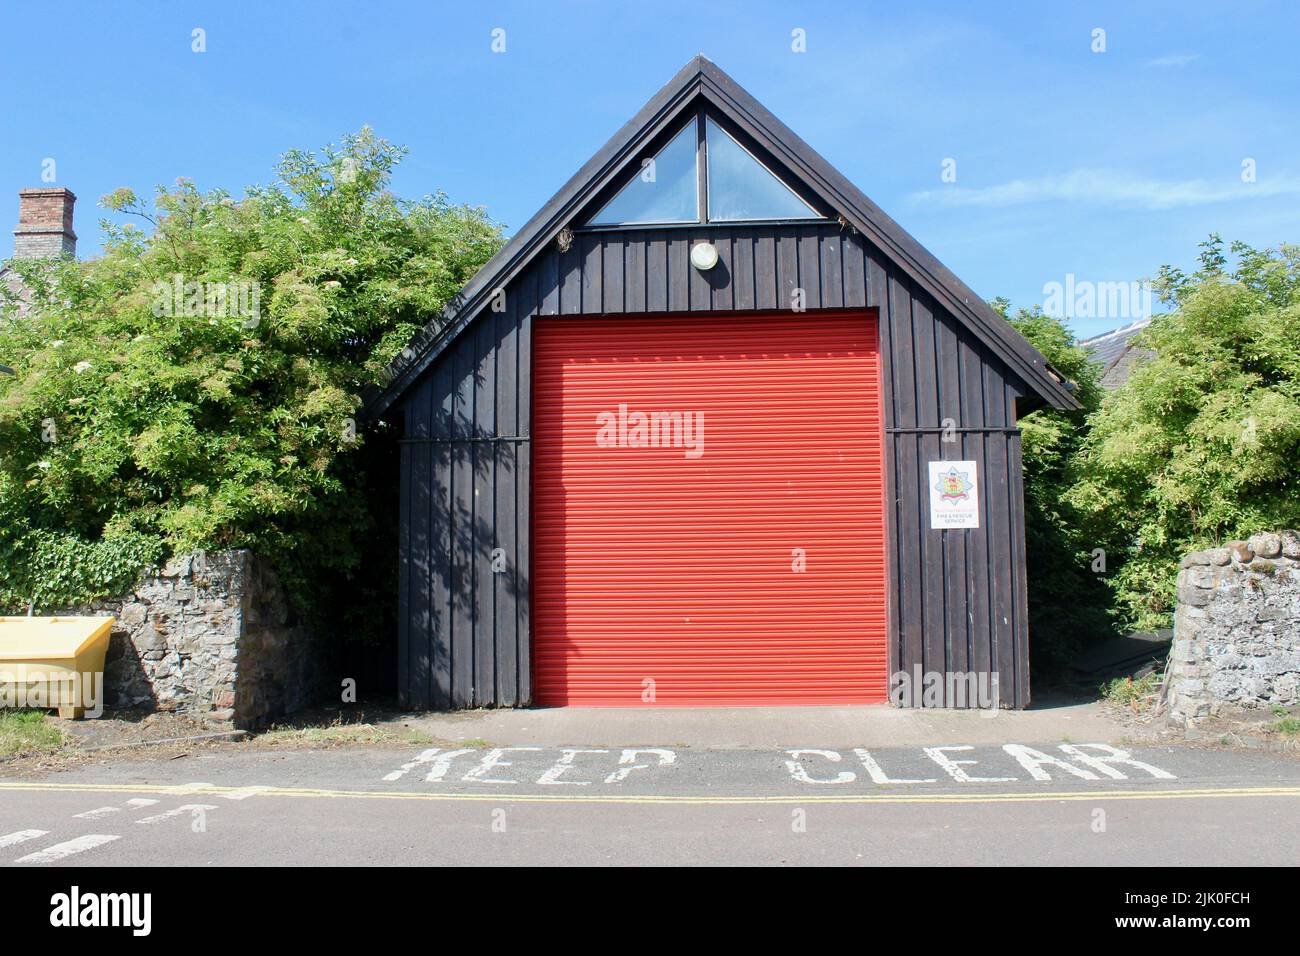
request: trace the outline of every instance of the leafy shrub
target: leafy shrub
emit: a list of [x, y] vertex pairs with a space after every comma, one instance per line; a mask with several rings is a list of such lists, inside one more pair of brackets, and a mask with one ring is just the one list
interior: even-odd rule
[[304, 609], [378, 593], [366, 552], [383, 532], [388, 495], [377, 503], [367, 495], [368, 474], [392, 453], [391, 435], [357, 432], [353, 423], [361, 391], [501, 244], [501, 230], [478, 208], [453, 205], [441, 194], [404, 203], [386, 189], [403, 151], [365, 130], [317, 153], [291, 151], [279, 162], [275, 185], [251, 188], [238, 200], [219, 189], [204, 194], [186, 180], [158, 190], [151, 208], [123, 188], [101, 200], [108, 209], [145, 220], [149, 228], [105, 222], [106, 246], [97, 260], [10, 263], [31, 289], [31, 314], [21, 317], [11, 294], [0, 313], [0, 359], [17, 372], [0, 380], [0, 602], [9, 610], [106, 594], [167, 554], [248, 547], [272, 560]]
[[1070, 506], [1087, 516], [1093, 527], [1106, 529], [1114, 570], [1110, 577], [1121, 622], [1145, 630], [1170, 625], [1178, 562], [1188, 552], [1300, 523], [1300, 486], [1293, 477], [1300, 454], [1300, 246], [1261, 251], [1236, 242], [1228, 250], [1237, 260], [1233, 268], [1218, 236], [1202, 244], [1201, 268], [1190, 276], [1166, 267], [1160, 271], [1159, 290], [1176, 311], [1154, 319], [1137, 344], [1156, 350], [1156, 357], [1138, 367], [1124, 386], [1108, 396], [1090, 422], [1092, 428], [1076, 460], [1078, 478], [1069, 494]]
[[22, 536], [0, 564], [0, 606], [18, 610], [26, 604], [38, 608], [57, 608], [117, 594], [131, 588], [144, 570], [158, 561], [162, 553], [162, 542], [154, 537], [136, 532], [125, 532], [117, 536], [89, 541], [74, 535], [41, 529]]
[[[1073, 386], [1083, 410], [1065, 413], [1045, 406], [1020, 419], [1025, 493], [1028, 589], [1032, 661], [1037, 675], [1060, 675], [1086, 643], [1111, 634], [1110, 593], [1092, 569], [1092, 551], [1099, 546], [1098, 535], [1088, 516], [1071, 505], [1066, 494], [1073, 480], [1073, 461], [1083, 444], [1088, 414], [1100, 406], [1099, 371], [1062, 322], [1037, 308], [1022, 310], [1009, 320]], [[1007, 300], [996, 300], [992, 305], [1005, 315]]]

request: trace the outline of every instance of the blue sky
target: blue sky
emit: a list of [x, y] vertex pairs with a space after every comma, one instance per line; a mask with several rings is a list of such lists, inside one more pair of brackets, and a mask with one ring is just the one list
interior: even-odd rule
[[[818, 4], [711, 2], [614, 3], [242, 2], [23, 3], [0, 0], [0, 226], [17, 219], [17, 189], [41, 184], [42, 160], [55, 159], [57, 182], [78, 193], [79, 254], [93, 256], [100, 242], [96, 198], [122, 185], [141, 193], [185, 175], [204, 188], [267, 182], [280, 152], [331, 142], [365, 124], [411, 149], [394, 182], [397, 193], [413, 198], [442, 188], [455, 200], [481, 204], [510, 229], [517, 228], [692, 55], [701, 51], [729, 72], [984, 297], [1006, 296], [1019, 306], [1043, 301], [1046, 283], [1129, 281], [1152, 275], [1161, 263], [1191, 264], [1198, 244], [1211, 230], [1261, 246], [1300, 241], [1300, 3], [927, 3], [823, 2]], [[1101, 317], [1072, 322], [1085, 336], [1122, 323]], [[493, 28], [505, 29], [506, 52], [491, 52]], [[190, 50], [195, 27], [206, 31], [206, 53]], [[806, 34], [806, 52], [791, 51], [795, 29]], [[955, 160], [956, 182], [940, 178], [946, 159]], [[1092, 52], [1097, 28], [1105, 30], [1105, 52]], [[1245, 160], [1254, 162], [1255, 182], [1241, 181]]]

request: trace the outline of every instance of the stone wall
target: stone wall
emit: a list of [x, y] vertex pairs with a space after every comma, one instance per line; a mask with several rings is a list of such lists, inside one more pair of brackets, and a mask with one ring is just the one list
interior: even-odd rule
[[1222, 713], [1226, 709], [1295, 705], [1300, 699], [1300, 534], [1291, 530], [1257, 535], [1245, 542], [1233, 541], [1225, 546], [1188, 555], [1181, 563], [1177, 592], [1178, 601], [1167, 689], [1170, 716], [1184, 722]]
[[181, 712], [242, 728], [258, 728], [311, 703], [320, 671], [318, 649], [306, 628], [292, 620], [284, 592], [269, 566], [242, 550], [172, 559], [158, 574], [142, 581], [131, 594], [76, 609], [79, 613], [112, 614], [116, 619], [105, 667], [106, 706], [138, 707]]

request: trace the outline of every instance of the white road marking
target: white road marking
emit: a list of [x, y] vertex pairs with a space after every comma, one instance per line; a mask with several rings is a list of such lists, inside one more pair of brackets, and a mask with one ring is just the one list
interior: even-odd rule
[[1011, 777], [974, 777], [966, 773], [962, 766], [974, 765], [978, 761], [972, 760], [955, 760], [947, 756], [945, 752], [969, 751], [975, 748], [971, 745], [957, 745], [951, 746], [923, 748], [924, 753], [937, 763], [956, 781], [962, 783], [973, 782], [977, 783], [994, 782], [1015, 782], [1017, 778]]
[[605, 784], [619, 783], [626, 779], [633, 771], [649, 769], [650, 764], [637, 764], [636, 762], [640, 754], [656, 755], [659, 760], [658, 767], [664, 767], [674, 765], [676, 758], [676, 753], [670, 749], [654, 748], [646, 749], [624, 749], [621, 754], [618, 768], [605, 779]]
[[40, 851], [18, 858], [15, 863], [43, 864], [56, 862], [79, 853], [84, 852], [120, 839], [118, 835], [90, 834], [57, 844]]
[[932, 783], [937, 782], [935, 778], [911, 779], [890, 778], [866, 748], [858, 748], [853, 751], [858, 757], [874, 783], [879, 784], [899, 784]]
[[91, 820], [100, 818], [115, 813], [120, 812], [120, 808], [115, 806], [105, 806], [73, 815], [74, 818]]
[[[1127, 779], [1126, 775], [1111, 765], [1116, 764], [1124, 764], [1141, 770], [1158, 779], [1177, 779], [1174, 775], [1156, 767], [1134, 759], [1129, 752], [1104, 744], [1083, 744], [1077, 745], [1062, 744], [1058, 748], [1081, 762], [1113, 779]], [[1092, 754], [1082, 751], [1082, 746], [1095, 750], [1105, 751], [1105, 754]]]
[[212, 788], [213, 784], [206, 782], [192, 782], [168, 788], [170, 792], [178, 794], [186, 794], [193, 793]]
[[[438, 748], [427, 748], [398, 768], [383, 775], [381, 779], [387, 782], [400, 780], [417, 768], [426, 765], [430, 768], [424, 778], [425, 782], [443, 782], [457, 758], [469, 755], [479, 756], [479, 762], [468, 770], [461, 779], [470, 782], [511, 784], [519, 781], [487, 777], [493, 769], [514, 766], [513, 762], [501, 759], [505, 754], [513, 752], [537, 752], [551, 750], [557, 751], [558, 759], [535, 781], [540, 785], [554, 785], [563, 784], [588, 785], [594, 781], [559, 779], [575, 767], [575, 756], [579, 754], [603, 755], [612, 751], [599, 749], [524, 747], [493, 748], [485, 752], [477, 748], [464, 748], [445, 751]], [[677, 753], [667, 748], [628, 748], [621, 751], [616, 769], [603, 778], [604, 784], [616, 784], [625, 780], [636, 771], [674, 765]], [[636, 762], [647, 757], [656, 758], [651, 762], [640, 763]]]
[[1021, 766], [1029, 772], [1033, 779], [1042, 782], [1048, 782], [1052, 780], [1051, 774], [1042, 768], [1046, 766], [1054, 766], [1084, 780], [1099, 780], [1098, 776], [1089, 770], [1077, 767], [1051, 755], [1019, 744], [1005, 744], [1003, 750], [1016, 759]]
[[537, 781], [537, 785], [567, 785], [588, 786], [592, 782], [587, 780], [560, 780], [561, 775], [572, 769], [575, 757], [579, 754], [607, 754], [609, 750], [599, 749], [592, 750], [567, 748], [562, 750], [562, 755], [556, 763], [542, 774]]
[[[92, 820], [107, 816], [121, 811], [121, 808], [114, 806], [104, 806], [88, 811], [73, 815], [74, 818]], [[159, 800], [146, 798], [134, 798], [126, 801], [125, 806], [134, 809], [143, 808], [157, 804]]]
[[272, 788], [268, 785], [250, 785], [239, 789], [219, 794], [223, 798], [229, 800], [241, 801]]
[[22, 830], [0, 836], [0, 848], [16, 845], [46, 835], [48, 831], [32, 829], [27, 830]]
[[440, 748], [431, 748], [422, 752], [413, 760], [401, 765], [400, 769], [387, 774], [381, 779], [392, 782], [399, 779], [421, 764], [433, 761], [440, 752]]
[[508, 752], [541, 751], [541, 747], [520, 747], [492, 748], [482, 759], [478, 765], [469, 771], [462, 777], [462, 781], [474, 781], [485, 783], [514, 784], [518, 781], [501, 778], [490, 778], [485, 776], [494, 769], [513, 766], [512, 762], [500, 759]]
[[813, 778], [803, 766], [801, 758], [812, 755], [833, 762], [841, 761], [841, 755], [834, 751], [814, 749], [796, 749], [787, 751], [791, 758], [785, 762], [789, 772], [796, 781], [808, 784], [842, 784], [851, 782], [856, 779], [856, 775], [850, 771], [840, 771], [833, 779], [821, 779]]
[[195, 804], [184, 804], [161, 813], [137, 820], [137, 824], [154, 824], [186, 814], [198, 811], [206, 811], [219, 809], [215, 805]]
[[[1056, 745], [1063, 757], [1014, 742], [1001, 745], [951, 745], [870, 751], [864, 747], [845, 751], [809, 748], [784, 750], [784, 766], [794, 782], [815, 787], [868, 783], [880, 786], [936, 784], [945, 778], [892, 776], [885, 766], [910, 754], [926, 757], [944, 770], [948, 781], [963, 784], [1018, 782], [1026, 777], [974, 775], [969, 769], [981, 762], [1011, 759], [1032, 781], [1047, 782], [1069, 776], [1082, 781], [1129, 780], [1135, 768], [1156, 779], [1177, 780], [1175, 775], [1134, 758], [1129, 752], [1104, 744]], [[402, 779], [417, 768], [428, 768], [423, 781], [435, 784], [446, 780], [459, 757], [472, 757], [472, 765], [461, 770], [461, 782], [512, 785], [523, 781], [510, 779], [499, 771], [514, 766], [517, 761], [504, 759], [507, 755], [526, 752], [555, 753], [552, 763], [535, 779], [536, 785], [551, 787], [559, 785], [589, 786], [603, 778], [579, 779], [577, 756], [620, 753], [616, 768], [602, 779], [605, 785], [620, 784], [636, 771], [667, 767], [676, 763], [676, 752], [666, 748], [631, 748], [616, 750], [527, 746], [484, 749], [426, 749], [381, 777], [386, 783]], [[259, 787], [230, 788], [229, 799], [241, 799], [263, 789]], [[845, 764], [861, 765], [856, 773]], [[523, 760], [516, 773], [523, 773]], [[191, 789], [206, 786], [192, 783]]]
[[432, 765], [430, 770], [425, 779], [427, 783], [441, 781], [449, 769], [452, 761], [458, 756], [476, 752], [471, 749], [458, 749], [439, 754], [431, 761]]

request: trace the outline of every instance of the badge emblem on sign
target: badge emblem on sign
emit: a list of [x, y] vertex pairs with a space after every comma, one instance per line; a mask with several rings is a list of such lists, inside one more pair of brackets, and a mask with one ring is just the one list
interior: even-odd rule
[[970, 489], [974, 486], [965, 473], [953, 467], [946, 472], [941, 472], [935, 490], [939, 493], [942, 500], [949, 501], [968, 501]]

